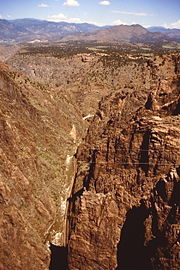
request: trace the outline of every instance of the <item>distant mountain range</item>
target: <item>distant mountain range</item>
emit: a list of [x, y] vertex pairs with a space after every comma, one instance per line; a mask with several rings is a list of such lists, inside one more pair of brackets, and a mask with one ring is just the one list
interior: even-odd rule
[[168, 29], [161, 27], [151, 27], [147, 29], [139, 25], [133, 25], [129, 26], [125, 25], [115, 26], [108, 26], [100, 27], [92, 24], [84, 23], [78, 24], [74, 23], [60, 22], [52, 22], [43, 20], [31, 19], [4, 20], [2, 20], [1, 18], [0, 23], [0, 43], [20, 43], [32, 41], [34, 40], [41, 41], [45, 40], [50, 41], [60, 40], [64, 41], [71, 40], [103, 40], [118, 41], [141, 42], [152, 42], [156, 41], [173, 39], [174, 40], [180, 40], [180, 29]]
[[155, 26], [156, 27], [151, 27], [147, 28], [147, 30], [153, 33], [155, 32], [159, 32], [166, 35], [170, 38], [171, 38], [175, 40], [179, 40], [180, 42], [180, 29], [172, 29], [163, 27]]
[[25, 42], [33, 40], [56, 40], [60, 39], [66, 35], [79, 33], [83, 32], [84, 33], [90, 32], [101, 29], [101, 28], [95, 25], [85, 23], [79, 24], [63, 22], [59, 22], [59, 23], [40, 20], [32, 19], [24, 19], [10, 20], [10, 21], [0, 19], [0, 42], [3, 43], [7, 42], [12, 43], [16, 42], [20, 43], [21, 42]]
[[94, 40], [105, 41], [118, 41], [139, 42], [152, 42], [170, 39], [165, 35], [163, 34], [158, 32], [152, 33], [140, 25], [120, 25], [118, 26], [113, 26], [106, 29], [95, 31], [91, 33], [82, 33], [74, 35], [68, 36], [70, 35], [66, 36], [61, 40], [65, 41], [72, 40], [86, 40], [90, 41]]

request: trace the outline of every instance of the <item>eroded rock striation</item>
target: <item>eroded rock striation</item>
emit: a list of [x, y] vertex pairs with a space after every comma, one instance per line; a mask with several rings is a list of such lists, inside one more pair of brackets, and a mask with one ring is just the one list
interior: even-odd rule
[[68, 259], [69, 269], [97, 270], [116, 269], [120, 270], [145, 269], [167, 269], [178, 270], [179, 232], [179, 190], [180, 162], [179, 158], [180, 132], [179, 97], [180, 83], [178, 73], [179, 59], [168, 55], [166, 59], [158, 58], [145, 64], [146, 71], [144, 87], [137, 87], [134, 81], [135, 87], [125, 88], [118, 92], [111, 94], [102, 100], [84, 141], [79, 147], [76, 155], [77, 159], [77, 171], [72, 194], [69, 200], [69, 209], [67, 227], [69, 237], [68, 242]]

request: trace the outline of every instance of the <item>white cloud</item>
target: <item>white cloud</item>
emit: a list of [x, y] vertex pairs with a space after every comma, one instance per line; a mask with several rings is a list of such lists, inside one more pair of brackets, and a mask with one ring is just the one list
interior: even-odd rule
[[[132, 21], [128, 23], [123, 21], [119, 19], [114, 21], [110, 24], [113, 25], [134, 25], [139, 24], [137, 22], [133, 21]], [[151, 25], [140, 24], [142, 25], [140, 26], [144, 26], [142, 27], [147, 28], [151, 26]]]
[[66, 20], [68, 18], [62, 13], [58, 13], [60, 14], [50, 15], [48, 16], [47, 20], [57, 22]]
[[38, 4], [38, 7], [42, 8], [46, 8], [50, 6], [49, 5], [45, 3], [40, 3], [42, 4]]
[[113, 13], [115, 13], [125, 15], [141, 16], [145, 16], [143, 17], [148, 16], [154, 16], [151, 14], [140, 12], [136, 12], [126, 11], [114, 10]]
[[83, 20], [82, 23], [95, 24], [93, 25], [100, 26], [104, 26], [107, 24], [105, 23], [101, 23], [93, 21], [89, 21]]
[[101, 5], [107, 6], [111, 4], [110, 1], [102, 1], [98, 3]]
[[128, 24], [124, 22], [119, 19], [114, 21], [111, 23], [114, 25], [126, 25]]
[[0, 19], [11, 19], [12, 17], [13, 16], [9, 14], [2, 16], [0, 13]]
[[152, 26], [152, 25], [141, 24], [141, 26], [145, 27], [143, 28], [148, 28]]
[[172, 23], [169, 25], [167, 26], [170, 28], [175, 28], [180, 29], [180, 20], [176, 20], [178, 21]]
[[80, 18], [71, 18], [67, 16], [62, 13], [57, 14], [48, 16], [47, 20], [49, 21], [60, 22], [62, 21], [70, 23], [80, 23], [82, 22]]
[[79, 6], [80, 5], [78, 1], [74, 0], [66, 0], [68, 1], [64, 2], [64, 5], [69, 6]]
[[100, 26], [106, 25], [104, 24], [92, 21], [83, 20], [80, 18], [74, 17], [72, 18], [67, 16], [62, 13], [58, 13], [60, 14], [50, 15], [46, 18], [45, 19], [49, 21], [58, 22], [65, 21], [63, 22], [74, 23], [85, 23], [94, 24]]

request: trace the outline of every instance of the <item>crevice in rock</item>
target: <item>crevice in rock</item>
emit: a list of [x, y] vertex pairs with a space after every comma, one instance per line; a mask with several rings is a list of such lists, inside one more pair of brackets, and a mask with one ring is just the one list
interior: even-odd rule
[[61, 246], [56, 246], [52, 244], [50, 244], [51, 256], [51, 262], [50, 260], [49, 270], [66, 270], [68, 269], [67, 262], [67, 247]]
[[150, 130], [147, 130], [144, 135], [143, 138], [143, 139], [140, 149], [139, 160], [140, 160], [139, 164], [140, 168], [144, 171], [146, 176], [148, 176], [149, 166], [149, 154], [148, 152], [149, 148], [149, 144], [150, 140], [151, 132]]
[[108, 137], [107, 144], [106, 157], [106, 158], [107, 163], [109, 159], [109, 151], [110, 143], [110, 139]]
[[158, 174], [159, 166], [161, 162], [163, 157], [162, 152], [158, 152], [160, 153], [158, 154], [156, 162], [153, 168], [153, 175], [156, 176]]
[[153, 105], [153, 95], [151, 92], [148, 96], [147, 100], [145, 104], [145, 108], [148, 110], [151, 110]]
[[164, 180], [159, 180], [157, 184], [156, 185], [156, 190], [158, 194], [162, 199], [165, 203], [167, 200], [167, 193], [166, 195], [167, 192], [165, 182]]
[[180, 113], [180, 98], [177, 103], [176, 107], [173, 113], [173, 115], [179, 115]]
[[148, 257], [147, 250], [144, 244], [145, 240], [145, 227], [144, 222], [149, 215], [149, 211], [145, 205], [144, 201], [141, 201], [141, 205], [138, 207], [133, 206], [133, 208], [127, 212], [125, 222], [122, 229], [121, 234], [120, 241], [118, 245], [117, 255], [118, 263], [116, 270], [131, 270], [135, 269], [142, 270], [151, 270], [152, 268], [150, 260]]
[[83, 186], [88, 190], [89, 190], [89, 187], [90, 179], [94, 178], [94, 172], [96, 164], [96, 159], [98, 151], [97, 149], [94, 149], [92, 153], [90, 164], [90, 167], [88, 175], [84, 180]]

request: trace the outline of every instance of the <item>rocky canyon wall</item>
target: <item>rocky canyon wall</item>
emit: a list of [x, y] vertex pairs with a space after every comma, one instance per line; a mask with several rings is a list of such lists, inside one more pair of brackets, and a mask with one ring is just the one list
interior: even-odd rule
[[67, 98], [67, 93], [60, 92], [43, 84], [32, 81], [24, 75], [19, 73], [13, 72], [5, 65], [0, 62], [0, 239], [1, 243], [0, 260], [0, 270], [38, 269], [45, 270], [49, 269], [50, 259], [50, 250], [48, 246], [49, 242], [59, 245], [63, 245], [64, 218], [66, 203], [66, 197], [70, 189], [73, 173], [73, 159], [71, 158], [76, 150], [77, 145], [84, 131], [83, 126], [85, 124], [78, 109], [70, 98]]
[[179, 269], [178, 253], [179, 249], [179, 180], [180, 172], [179, 147], [180, 143], [179, 139], [180, 133], [179, 98], [180, 84], [178, 71], [179, 67], [179, 57], [166, 56], [166, 60], [160, 57], [146, 63], [142, 72], [142, 79], [144, 76], [144, 83], [134, 81], [131, 88], [125, 87], [118, 92], [111, 94], [102, 100], [84, 141], [77, 150], [77, 171], [72, 194], [69, 199], [68, 230], [69, 239], [68, 246], [68, 261], [69, 269], [74, 270], [78, 269], [87, 270], [106, 270], [114, 269], [123, 270], [158, 269], [175, 270]]

